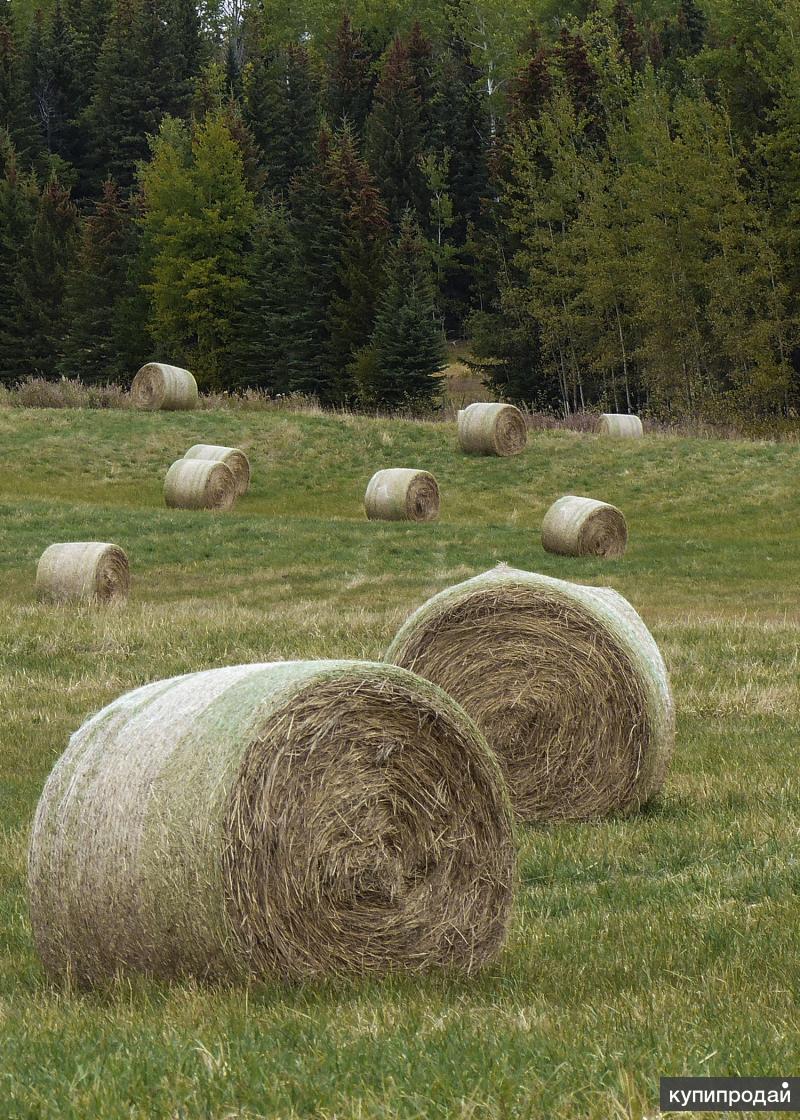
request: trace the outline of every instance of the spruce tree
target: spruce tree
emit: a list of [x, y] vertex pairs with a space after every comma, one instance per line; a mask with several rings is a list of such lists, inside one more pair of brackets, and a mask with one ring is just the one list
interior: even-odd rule
[[22, 317], [22, 300], [24, 296], [17, 279], [30, 255], [30, 246], [38, 202], [38, 191], [33, 175], [19, 168], [16, 154], [7, 134], [0, 132], [0, 225], [0, 382], [8, 384], [27, 372], [25, 342], [18, 328]]
[[611, 15], [614, 24], [618, 33], [621, 47], [632, 70], [637, 72], [643, 69], [647, 56], [642, 38], [637, 28], [634, 14], [625, 0], [615, 0]]
[[334, 126], [338, 128], [345, 119], [356, 134], [361, 135], [371, 107], [374, 86], [373, 59], [361, 33], [353, 27], [349, 14], [345, 12], [338, 27], [333, 45], [329, 55], [326, 88], [327, 109]]
[[15, 150], [15, 159], [25, 166], [29, 166], [35, 161], [41, 150], [41, 143], [34, 113], [34, 106], [26, 76], [24, 61], [11, 17], [11, 6], [8, 0], [0, 0], [0, 91], [0, 131], [6, 132]]
[[369, 350], [360, 363], [362, 400], [369, 404], [384, 408], [432, 406], [442, 392], [439, 375], [444, 365], [444, 345], [442, 335], [434, 316], [434, 291], [427, 249], [412, 214], [407, 211], [403, 216], [398, 238], [391, 250], [386, 267], [384, 288], [379, 301], [375, 325]]
[[34, 22], [28, 49], [31, 96], [35, 106], [44, 147], [47, 153], [77, 167], [81, 161], [83, 153], [82, 133], [77, 119], [81, 102], [82, 76], [75, 70], [76, 48], [72, 31], [65, 19], [61, 4], [58, 0], [47, 19], [38, 12]]
[[16, 305], [15, 312], [6, 323], [0, 348], [3, 354], [4, 376], [11, 380], [33, 373], [47, 377], [55, 377], [61, 356], [66, 327], [66, 310], [64, 300], [67, 277], [72, 267], [77, 241], [78, 215], [67, 191], [54, 179], [47, 183], [39, 196], [35, 219], [15, 272], [13, 284], [13, 299]]
[[320, 86], [311, 58], [304, 47], [292, 44], [271, 54], [263, 54], [249, 65], [245, 78], [244, 102], [246, 123], [263, 154], [268, 188], [284, 195], [292, 178], [311, 165], [314, 154], [314, 147], [319, 130], [320, 108]]
[[116, 184], [110, 179], [104, 184], [102, 197], [82, 224], [80, 246], [67, 289], [66, 304], [67, 327], [60, 371], [66, 377], [78, 377], [86, 382], [125, 381], [147, 356], [149, 344], [145, 331], [136, 331], [132, 350], [131, 312], [136, 296], [132, 283], [132, 273], [137, 245], [136, 230], [131, 206], [122, 196]]
[[423, 221], [428, 214], [429, 200], [420, 164], [424, 149], [424, 118], [418, 92], [417, 81], [406, 43], [397, 37], [388, 50], [375, 95], [372, 112], [367, 123], [366, 149], [368, 161], [379, 185], [393, 223], [399, 224], [408, 207]]

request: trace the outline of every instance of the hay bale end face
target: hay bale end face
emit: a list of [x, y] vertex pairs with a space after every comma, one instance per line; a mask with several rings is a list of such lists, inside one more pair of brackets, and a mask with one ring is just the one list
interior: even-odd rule
[[364, 502], [367, 519], [380, 520], [430, 522], [439, 517], [440, 497], [438, 485], [433, 475], [425, 471], [405, 468], [390, 468], [377, 471], [370, 480], [365, 495]]
[[184, 458], [224, 462], [231, 470], [236, 481], [237, 496], [242, 496], [247, 493], [250, 484], [251, 470], [249, 461], [245, 453], [237, 448], [206, 444], [195, 444], [185, 453]]
[[494, 403], [473, 403], [463, 410], [459, 410], [457, 419], [459, 443], [462, 449], [469, 453], [502, 456], [512, 456], [523, 451], [527, 442], [527, 425], [520, 410], [511, 405]]
[[129, 564], [126, 553], [116, 545], [103, 542], [71, 542], [51, 544], [44, 552], [37, 565], [36, 580], [36, 591], [38, 599], [54, 602], [62, 602], [82, 600], [103, 603], [124, 602], [128, 596], [130, 584]]
[[237, 494], [237, 483], [232, 471], [224, 462], [202, 459], [180, 459], [173, 463], [167, 473], [164, 485], [165, 502], [168, 507], [183, 509], [225, 511], [233, 507]]
[[611, 559], [623, 557], [627, 546], [627, 525], [623, 513], [615, 506], [590, 498], [567, 495], [555, 501], [547, 512], [542, 524], [542, 545], [547, 552], [568, 556], [596, 556]]
[[188, 370], [162, 363], [150, 362], [139, 369], [132, 382], [130, 393], [134, 407], [146, 410], [189, 410], [197, 407], [199, 397], [197, 384], [193, 375]]
[[638, 809], [658, 792], [664, 780], [674, 741], [674, 710], [667, 672], [656, 643], [634, 609], [619, 594], [501, 566], [435, 595], [409, 618], [387, 652], [387, 660], [406, 667], [440, 685], [472, 716], [503, 765], [518, 818], [527, 821], [554, 819], [579, 820]]
[[601, 414], [598, 424], [598, 432], [602, 435], [623, 438], [643, 438], [643, 427], [641, 419], [637, 415], [629, 414]]
[[141, 971], [158, 976], [243, 979], [249, 976], [292, 979], [343, 973], [359, 974], [452, 967], [472, 972], [497, 955], [506, 935], [516, 874], [511, 807], [497, 762], [471, 720], [442, 690], [396, 667], [345, 661], [249, 665], [205, 671], [154, 683], [123, 696], [82, 725], [50, 776], [37, 807], [29, 851], [30, 910], [35, 941], [48, 974], [93, 983], [122, 971]]

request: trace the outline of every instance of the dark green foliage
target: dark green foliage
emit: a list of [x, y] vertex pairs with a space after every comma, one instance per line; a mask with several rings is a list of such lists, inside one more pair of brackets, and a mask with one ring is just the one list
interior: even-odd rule
[[426, 246], [410, 212], [406, 212], [402, 220], [398, 239], [390, 251], [386, 267], [384, 284], [370, 346], [359, 367], [361, 376], [360, 393], [365, 403], [383, 408], [424, 407], [434, 404], [441, 392], [439, 373], [444, 365], [444, 344], [440, 328], [435, 317], [433, 281]]
[[6, 133], [14, 146], [17, 158], [25, 167], [35, 160], [42, 148], [33, 110], [33, 104], [25, 72], [26, 64], [11, 17], [9, 0], [0, 0], [2, 4], [0, 8], [0, 129]]
[[285, 49], [260, 56], [250, 63], [245, 78], [245, 120], [262, 153], [267, 174], [267, 187], [276, 192], [284, 194], [292, 178], [311, 164], [320, 120], [320, 84], [309, 53], [304, 47], [291, 44]]
[[116, 184], [109, 180], [104, 184], [102, 198], [83, 222], [80, 246], [68, 281], [66, 301], [66, 328], [60, 372], [66, 377], [78, 377], [85, 382], [127, 382], [145, 359], [150, 349], [149, 339], [140, 319], [138, 332], [133, 330], [136, 290], [134, 270], [138, 241], [131, 205], [122, 197]]
[[21, 340], [18, 328], [22, 312], [23, 291], [19, 283], [20, 273], [29, 256], [31, 237], [36, 217], [38, 193], [33, 177], [19, 168], [15, 151], [6, 134], [0, 133], [0, 268], [0, 382], [9, 383], [17, 379], [22, 361]]
[[55, 179], [46, 184], [39, 197], [34, 222], [29, 224], [30, 186], [20, 180], [10, 186], [8, 206], [13, 212], [16, 229], [11, 232], [9, 254], [12, 261], [16, 258], [10, 295], [10, 314], [4, 319], [0, 335], [0, 365], [4, 380], [12, 381], [31, 373], [52, 377], [61, 357], [66, 325], [65, 293], [67, 276], [73, 264], [78, 230], [77, 211], [67, 192]]
[[616, 28], [624, 54], [632, 70], [639, 71], [644, 67], [647, 55], [643, 41], [637, 27], [635, 18], [632, 11], [625, 0], [616, 0], [612, 12], [612, 19]]
[[346, 120], [357, 134], [361, 134], [370, 110], [375, 82], [373, 67], [374, 60], [360, 31], [353, 28], [349, 15], [345, 11], [329, 55], [326, 88], [327, 110], [335, 126]]
[[57, 156], [66, 163], [78, 166], [83, 154], [83, 136], [76, 117], [81, 101], [83, 77], [75, 68], [77, 53], [72, 29], [66, 21], [61, 5], [58, 1], [47, 19], [38, 11], [35, 17], [27, 52], [28, 58], [30, 99], [34, 107], [44, 150], [51, 156]]
[[387, 204], [391, 220], [398, 225], [409, 206], [416, 215], [425, 216], [428, 210], [428, 196], [419, 161], [424, 152], [424, 135], [425, 119], [418, 91], [417, 79], [406, 42], [397, 37], [387, 51], [376, 92], [372, 112], [367, 123], [367, 158]]

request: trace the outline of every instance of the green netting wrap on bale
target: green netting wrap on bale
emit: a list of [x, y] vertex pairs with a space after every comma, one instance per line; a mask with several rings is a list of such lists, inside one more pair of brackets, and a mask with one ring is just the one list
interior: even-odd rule
[[195, 444], [185, 453], [184, 458], [224, 462], [232, 472], [236, 481], [237, 496], [243, 496], [249, 488], [251, 474], [250, 463], [245, 453], [237, 448], [206, 444]]
[[489, 455], [508, 456], [517, 454], [524, 450], [527, 442], [527, 426], [522, 414], [515, 406], [493, 403], [473, 403], [463, 410], [459, 410], [457, 419], [458, 435], [460, 446], [466, 452]]
[[504, 942], [516, 882], [511, 804], [497, 763], [471, 719], [440, 689], [397, 667], [348, 660], [247, 665], [206, 671], [158, 682], [126, 694], [95, 715], [76, 733], [46, 783], [34, 820], [29, 853], [30, 910], [35, 941], [48, 974], [91, 983], [129, 969], [163, 977], [232, 978], [258, 976], [294, 979], [319, 975], [453, 967], [472, 972], [494, 957]]
[[578, 585], [502, 566], [452, 587], [431, 598], [406, 621], [386, 654], [387, 660], [411, 669], [441, 686], [472, 716], [497, 754], [507, 776], [515, 809], [521, 820], [594, 818], [613, 811], [633, 811], [648, 801], [662, 786], [674, 741], [674, 710], [667, 672], [656, 643], [632, 606], [614, 591]]
[[198, 388], [194, 376], [187, 370], [167, 364], [151, 362], [140, 368], [133, 380], [130, 391], [132, 403], [135, 407], [147, 410], [185, 410], [194, 409], [198, 403]]
[[569, 556], [598, 556], [606, 558], [619, 558], [624, 555], [627, 544], [627, 525], [623, 513], [615, 506], [590, 498], [566, 495], [555, 502], [548, 510], [542, 524], [542, 544], [545, 550], [552, 553]]
[[598, 424], [598, 432], [603, 435], [625, 438], [641, 438], [643, 434], [642, 420], [638, 416], [631, 414], [601, 414]]
[[130, 581], [128, 558], [123, 550], [114, 544], [102, 542], [72, 542], [51, 544], [44, 552], [38, 562], [36, 576], [37, 598], [58, 602], [82, 600], [104, 603], [124, 601], [128, 596]]
[[440, 498], [438, 485], [434, 476], [426, 471], [406, 468], [389, 468], [378, 471], [372, 476], [366, 490], [364, 501], [366, 516], [371, 520], [403, 520], [427, 522], [437, 519], [439, 514]]
[[237, 483], [232, 471], [225, 463], [207, 459], [179, 459], [171, 465], [165, 478], [164, 489], [165, 502], [168, 507], [188, 509], [205, 509], [224, 511], [232, 507], [237, 497]]

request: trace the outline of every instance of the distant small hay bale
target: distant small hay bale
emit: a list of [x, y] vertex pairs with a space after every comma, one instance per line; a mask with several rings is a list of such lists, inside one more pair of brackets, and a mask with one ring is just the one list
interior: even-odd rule
[[194, 376], [187, 370], [167, 364], [151, 362], [140, 368], [133, 380], [130, 391], [131, 401], [134, 407], [146, 410], [188, 410], [196, 408], [198, 403], [198, 388]]
[[246, 494], [250, 485], [251, 470], [248, 458], [244, 452], [237, 448], [205, 444], [195, 444], [184, 454], [184, 459], [192, 459], [224, 462], [231, 470], [236, 481], [237, 491], [237, 496], [242, 496]]
[[367, 517], [371, 520], [404, 520], [420, 522], [435, 521], [439, 517], [440, 496], [437, 482], [433, 475], [426, 471], [406, 468], [388, 468], [376, 472], [370, 480], [365, 494], [364, 503]]
[[527, 428], [525, 420], [520, 410], [511, 405], [496, 403], [473, 403], [463, 410], [459, 410], [457, 419], [460, 447], [467, 452], [487, 455], [510, 456], [523, 452], [527, 442]]
[[427, 601], [404, 623], [386, 654], [387, 661], [404, 666], [439, 685], [471, 715], [504, 767], [517, 817], [525, 821], [554, 819], [581, 820], [638, 809], [654, 796], [663, 784], [674, 741], [674, 708], [667, 672], [657, 645], [633, 607], [614, 591], [575, 584], [502, 566], [447, 589]]
[[39, 599], [60, 602], [81, 600], [103, 603], [124, 602], [128, 596], [130, 584], [129, 563], [125, 552], [116, 545], [103, 542], [52, 543], [44, 552], [38, 562], [36, 576], [36, 592]]
[[548, 510], [542, 524], [542, 545], [547, 552], [568, 556], [597, 556], [609, 559], [620, 558], [625, 554], [628, 534], [625, 517], [617, 507], [591, 498], [567, 495], [557, 500]]
[[623, 438], [643, 438], [643, 427], [641, 419], [637, 415], [629, 414], [600, 414], [597, 431], [602, 435]]
[[512, 812], [499, 766], [473, 723], [447, 695], [409, 672], [382, 664], [319, 661], [246, 665], [205, 671], [154, 683], [120, 697], [78, 729], [45, 785], [33, 823], [28, 870], [31, 920], [37, 947], [49, 975], [92, 984], [122, 971], [207, 980], [379, 973], [447, 966], [473, 972], [497, 955], [507, 933], [515, 876]]
[[236, 478], [228, 465], [219, 461], [203, 459], [179, 459], [171, 465], [165, 478], [164, 489], [165, 504], [171, 508], [192, 509], [229, 510], [234, 504], [237, 494]]

